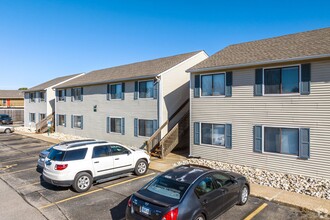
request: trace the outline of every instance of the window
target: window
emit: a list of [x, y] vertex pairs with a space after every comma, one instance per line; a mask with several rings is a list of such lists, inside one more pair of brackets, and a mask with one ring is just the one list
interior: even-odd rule
[[118, 155], [127, 154], [128, 150], [125, 148], [121, 146], [117, 145], [111, 145], [111, 155], [116, 156], [114, 155]]
[[281, 128], [269, 127], [265, 127], [264, 130], [264, 151], [266, 152], [277, 153], [294, 155], [298, 155], [299, 151], [299, 129], [295, 128]]
[[40, 101], [43, 102], [45, 101], [45, 91], [44, 93], [43, 91], [39, 93], [40, 97]]
[[39, 119], [40, 121], [46, 118], [46, 114], [42, 113], [39, 114]]
[[35, 102], [36, 93], [35, 92], [31, 92], [30, 94], [29, 92], [29, 96], [30, 102]]
[[50, 152], [47, 157], [51, 160], [58, 161], [66, 161], [81, 160], [85, 158], [87, 152], [87, 148], [80, 149], [68, 151], [57, 150], [57, 149], [52, 148], [50, 151]]
[[4, 99], [2, 101], [3, 105], [6, 105], [7, 101], [8, 100]]
[[215, 173], [217, 174], [212, 175], [218, 188], [219, 188], [229, 185], [233, 183], [230, 177], [226, 175], [218, 173]]
[[216, 96], [225, 95], [225, 74], [213, 74], [209, 75], [202, 75], [201, 78], [201, 84], [202, 96]]
[[123, 132], [121, 130], [122, 126], [121, 122], [122, 124], [122, 118], [110, 118], [110, 132], [117, 133], [119, 133]]
[[96, 158], [105, 157], [110, 156], [110, 153], [109, 146], [107, 145], [103, 146], [98, 146], [94, 147], [93, 152], [93, 156], [91, 157]]
[[144, 136], [148, 137], [152, 136], [152, 135], [154, 131], [153, 124], [153, 120], [149, 120], [139, 119], [139, 136]]
[[173, 199], [177, 199], [177, 200], [181, 199], [184, 194], [190, 185], [186, 183], [173, 180], [173, 179], [166, 178], [161, 176], [158, 176], [147, 188], [147, 190], [162, 196]]
[[82, 129], [83, 127], [82, 128], [83, 124], [83, 116], [79, 116], [75, 115], [74, 117], [73, 115], [73, 126], [74, 128], [78, 128]]
[[202, 123], [201, 126], [201, 142], [204, 144], [215, 145], [220, 146], [224, 146], [225, 144], [225, 125], [215, 124]]
[[65, 101], [65, 97], [66, 99], [65, 94], [65, 90], [64, 89], [60, 89], [59, 91], [58, 89], [58, 101]]
[[84, 159], [86, 155], [87, 149], [88, 148], [82, 148], [84, 149], [80, 149], [67, 151], [66, 152], [64, 156], [63, 161], [67, 161], [80, 160]]
[[199, 196], [205, 195], [206, 194], [214, 190], [214, 188], [213, 181], [211, 177], [207, 177], [201, 181], [198, 185], [195, 190], [195, 193]]
[[114, 85], [110, 85], [110, 95], [111, 99], [122, 99], [122, 84], [112, 84]]
[[264, 69], [264, 93], [267, 94], [282, 94], [295, 93], [299, 93], [299, 69], [298, 65], [293, 67], [274, 68], [272, 69]]
[[72, 91], [72, 100], [75, 101], [82, 101], [82, 88], [73, 88]]
[[139, 98], [153, 98], [154, 94], [154, 84], [152, 80], [148, 81], [143, 81], [139, 82]]
[[30, 120], [30, 122], [35, 122], [35, 113], [31, 113], [29, 114]]
[[61, 126], [65, 126], [66, 120], [65, 115], [58, 115], [58, 125]]

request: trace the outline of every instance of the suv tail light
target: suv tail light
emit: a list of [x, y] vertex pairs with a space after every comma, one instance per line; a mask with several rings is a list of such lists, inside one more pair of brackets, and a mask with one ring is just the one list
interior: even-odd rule
[[55, 166], [55, 170], [63, 170], [67, 168], [68, 166], [68, 164], [56, 164]]
[[171, 210], [164, 215], [162, 219], [163, 220], [177, 220], [178, 212], [178, 208], [174, 208], [176, 209]]
[[132, 205], [132, 197], [130, 197], [128, 201], [128, 207], [131, 207]]

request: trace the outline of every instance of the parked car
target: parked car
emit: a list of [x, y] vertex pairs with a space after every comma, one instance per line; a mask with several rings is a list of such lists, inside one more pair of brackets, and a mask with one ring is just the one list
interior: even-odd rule
[[1, 134], [2, 132], [6, 133], [10, 133], [14, 132], [14, 127], [8, 126], [2, 126], [4, 125], [0, 126], [0, 130]]
[[0, 124], [4, 124], [8, 125], [9, 124], [13, 124], [12, 118], [10, 116], [6, 114], [0, 114]]
[[37, 164], [37, 168], [39, 169], [43, 169], [44, 165], [45, 158], [46, 158], [53, 147], [61, 145], [66, 145], [76, 143], [90, 141], [95, 141], [95, 139], [83, 139], [81, 140], [77, 140], [62, 142], [54, 145], [50, 147], [45, 150], [41, 151], [39, 154], [39, 156]]
[[127, 173], [133, 172], [137, 175], [142, 175], [147, 172], [150, 161], [150, 156], [143, 150], [130, 149], [120, 144], [103, 141], [91, 141], [87, 142], [75, 143], [55, 146], [51, 149], [44, 163], [43, 178], [46, 182], [59, 186], [71, 186], [77, 192], [87, 192], [94, 182], [101, 182], [110, 180]]
[[249, 191], [249, 184], [244, 176], [232, 172], [215, 170], [210, 168], [194, 165], [184, 165], [172, 169], [156, 177], [145, 186], [130, 197], [126, 211], [126, 219], [139, 219], [184, 220], [188, 219], [197, 220], [213, 219], [226, 211], [236, 204], [243, 205], [248, 201]]

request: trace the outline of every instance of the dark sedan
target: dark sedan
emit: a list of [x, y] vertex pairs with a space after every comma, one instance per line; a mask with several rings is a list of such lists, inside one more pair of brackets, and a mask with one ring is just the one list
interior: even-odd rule
[[126, 213], [126, 219], [143, 219], [182, 220], [191, 219], [195, 220], [214, 219], [236, 204], [243, 205], [247, 202], [249, 194], [249, 185], [245, 177], [236, 173], [216, 170], [210, 168], [194, 165], [183, 165], [170, 170], [158, 176], [137, 192], [132, 195], [128, 202]]

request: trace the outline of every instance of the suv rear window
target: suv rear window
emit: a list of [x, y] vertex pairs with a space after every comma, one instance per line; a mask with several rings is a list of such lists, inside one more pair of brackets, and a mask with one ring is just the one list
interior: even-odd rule
[[156, 180], [147, 187], [147, 190], [160, 195], [170, 198], [179, 200], [184, 194], [189, 186], [189, 184], [176, 181], [166, 178], [162, 177], [158, 177]]
[[67, 161], [80, 160], [85, 158], [87, 150], [87, 148], [82, 148], [84, 149], [80, 149], [68, 151], [64, 151], [55, 149], [51, 149], [50, 153], [49, 153], [48, 157], [50, 160], [59, 161]]

